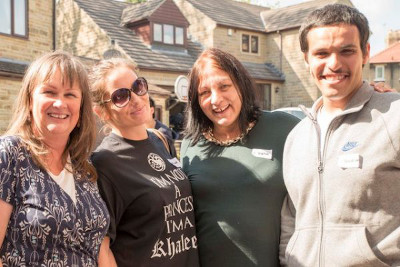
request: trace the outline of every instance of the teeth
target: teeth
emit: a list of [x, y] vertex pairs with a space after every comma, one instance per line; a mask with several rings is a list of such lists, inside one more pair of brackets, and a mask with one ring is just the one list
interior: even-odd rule
[[344, 75], [325, 75], [324, 78], [329, 81], [340, 80], [344, 79], [346, 76]]
[[54, 118], [63, 119], [67, 118], [68, 116], [69, 115], [61, 114], [54, 114], [50, 113], [49, 116]]
[[215, 112], [219, 113], [222, 112], [227, 109], [229, 105], [226, 106], [220, 109], [214, 109], [214, 113]]

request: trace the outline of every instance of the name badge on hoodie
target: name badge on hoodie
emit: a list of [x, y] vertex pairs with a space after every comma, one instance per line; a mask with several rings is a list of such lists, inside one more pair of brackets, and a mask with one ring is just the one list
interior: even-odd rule
[[258, 149], [252, 149], [252, 155], [256, 157], [263, 158], [267, 159], [272, 160], [272, 150]]
[[357, 168], [361, 168], [361, 162], [362, 164], [361, 156], [358, 154], [345, 154], [347, 155], [343, 155], [339, 156], [338, 162], [338, 166], [344, 169]]

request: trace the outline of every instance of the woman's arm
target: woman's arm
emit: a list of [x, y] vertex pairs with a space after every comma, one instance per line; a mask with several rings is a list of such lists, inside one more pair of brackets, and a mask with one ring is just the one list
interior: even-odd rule
[[[113, 254], [110, 248], [110, 239], [107, 235], [103, 240], [100, 247], [99, 257], [98, 262], [98, 266], [101, 267], [116, 267], [117, 265]], [[0, 267], [2, 267], [1, 264]]]
[[[14, 207], [10, 204], [0, 199], [0, 215], [1, 213], [0, 220], [0, 247], [2, 246], [7, 229], [7, 228], [10, 218], [13, 208]], [[0, 267], [2, 267], [3, 266], [0, 257]]]

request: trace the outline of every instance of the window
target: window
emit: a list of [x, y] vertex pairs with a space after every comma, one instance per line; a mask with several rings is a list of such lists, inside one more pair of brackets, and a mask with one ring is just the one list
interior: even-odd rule
[[256, 36], [251, 36], [251, 52], [254, 53], [258, 53], [258, 37]]
[[180, 44], [183, 45], [184, 43], [184, 41], [183, 28], [179, 27], [176, 27], [175, 30], [175, 42], [176, 44]]
[[169, 44], [174, 44], [174, 26], [172, 25], [164, 24], [163, 27], [163, 35], [164, 43]]
[[0, 33], [17, 36], [26, 37], [27, 35], [27, 0], [0, 0]]
[[242, 52], [249, 52], [249, 35], [243, 34], [242, 37]]
[[162, 42], [162, 25], [160, 24], [154, 24], [154, 28], [153, 35], [154, 41]]
[[375, 80], [373, 81], [385, 81], [384, 75], [385, 69], [384, 71], [384, 66], [380, 65], [379, 66], [375, 66]]
[[162, 24], [154, 23], [153, 26], [153, 41], [168, 44], [184, 45], [184, 28], [180, 27], [177, 27], [173, 25], [166, 24]]
[[258, 36], [245, 34], [242, 34], [242, 52], [249, 53], [258, 54], [258, 49], [259, 51], [258, 44]]

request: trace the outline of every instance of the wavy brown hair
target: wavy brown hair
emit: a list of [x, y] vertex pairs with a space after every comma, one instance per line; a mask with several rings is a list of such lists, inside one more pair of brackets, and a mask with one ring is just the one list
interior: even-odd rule
[[33, 130], [32, 125], [33, 123], [30, 109], [33, 91], [37, 86], [50, 80], [58, 69], [62, 75], [62, 84], [67, 84], [72, 87], [76, 82], [82, 93], [82, 99], [78, 123], [72, 131], [62, 156], [62, 161], [65, 166], [69, 154], [72, 165], [71, 173], [80, 174], [84, 177], [90, 176], [92, 180], [96, 180], [97, 174], [94, 167], [87, 161], [94, 147], [95, 137], [95, 122], [92, 107], [91, 95], [89, 89], [87, 72], [82, 63], [76, 58], [65, 52], [60, 51], [56, 51], [45, 54], [34, 61], [27, 70], [22, 83], [22, 87], [17, 98], [14, 106], [13, 115], [6, 133], [8, 135], [18, 135], [30, 151], [36, 164], [43, 169], [47, 169], [45, 158], [49, 154], [49, 150], [43, 141], [43, 137]]

